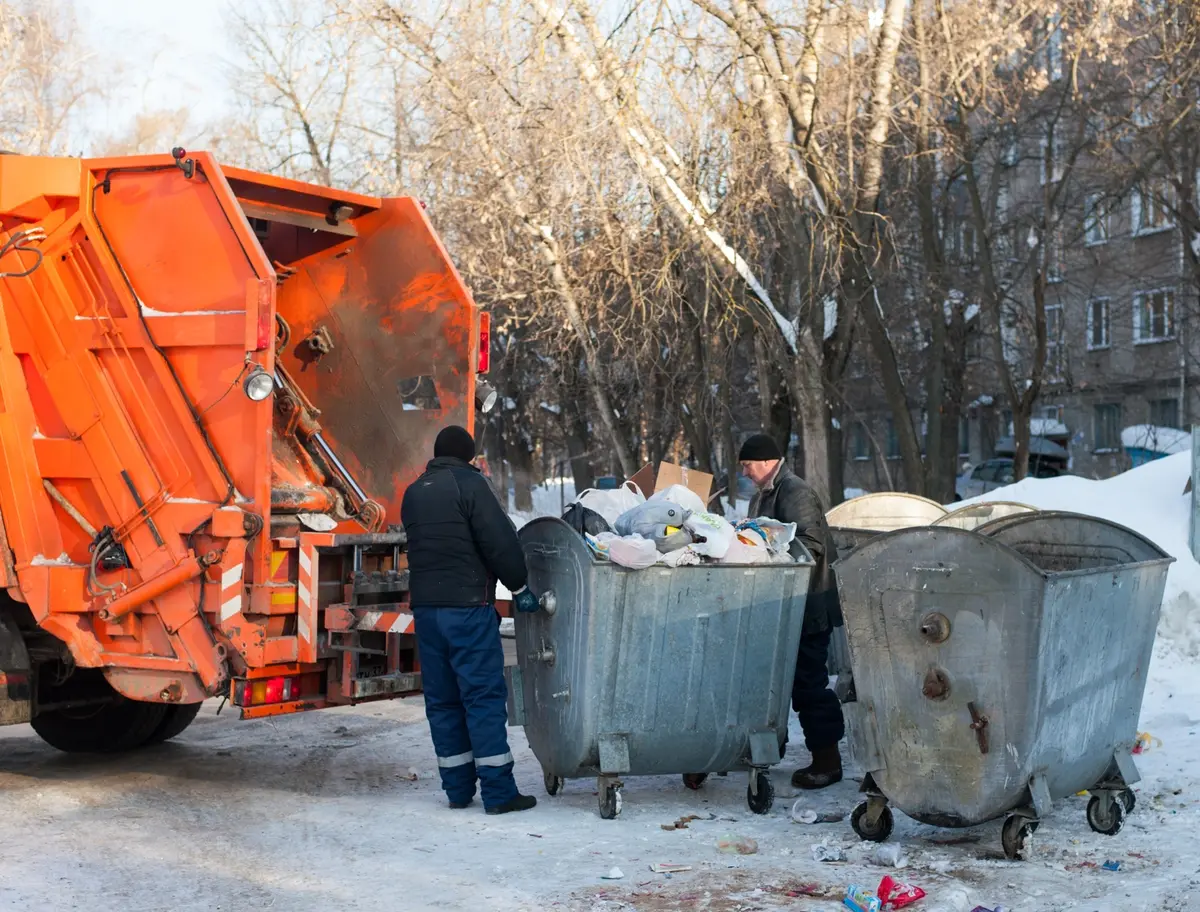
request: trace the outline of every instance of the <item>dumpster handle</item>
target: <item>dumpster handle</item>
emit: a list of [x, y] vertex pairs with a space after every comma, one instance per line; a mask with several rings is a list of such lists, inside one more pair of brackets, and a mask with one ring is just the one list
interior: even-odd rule
[[989, 745], [987, 729], [989, 722], [987, 716], [979, 712], [974, 702], [968, 702], [967, 707], [972, 719], [970, 728], [975, 732], [981, 754], [986, 755], [989, 751]]
[[541, 595], [539, 601], [540, 607], [549, 616], [553, 616], [557, 610], [557, 600], [553, 590], [548, 590]]

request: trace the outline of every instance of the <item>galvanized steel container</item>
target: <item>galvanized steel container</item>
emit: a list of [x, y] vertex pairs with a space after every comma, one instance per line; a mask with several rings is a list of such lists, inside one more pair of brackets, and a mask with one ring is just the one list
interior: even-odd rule
[[781, 760], [779, 748], [786, 731], [794, 672], [813, 560], [787, 564], [659, 566], [637, 571], [595, 560], [582, 537], [557, 518], [542, 518], [529, 523], [520, 533], [529, 568], [529, 588], [543, 600], [540, 612], [516, 615], [517, 667], [510, 669], [510, 723], [524, 725], [530, 746], [543, 767], [548, 791], [556, 793], [564, 779], [598, 776], [602, 817], [616, 816], [621, 775], [688, 774], [751, 770], [748, 804], [762, 814], [771, 803], [770, 782], [764, 771]]
[[948, 513], [942, 505], [921, 496], [900, 492], [881, 492], [857, 497], [839, 504], [825, 515], [830, 528], [856, 529], [880, 532], [929, 525]]
[[1170, 557], [1141, 535], [1103, 520], [1071, 514], [1034, 512], [1005, 517], [971, 531], [936, 526], [880, 534], [840, 559], [834, 566], [843, 604], [858, 699], [845, 706], [852, 752], [867, 774], [868, 800], [856, 810], [851, 822], [862, 838], [884, 840], [891, 831], [890, 803], [918, 821], [961, 828], [1009, 814], [1002, 840], [1009, 857], [1023, 857], [1038, 818], [1048, 813], [1052, 801], [1087, 789], [1093, 792], [1087, 820], [1097, 832], [1116, 833], [1134, 801], [1129, 786], [1139, 778], [1131, 756]]

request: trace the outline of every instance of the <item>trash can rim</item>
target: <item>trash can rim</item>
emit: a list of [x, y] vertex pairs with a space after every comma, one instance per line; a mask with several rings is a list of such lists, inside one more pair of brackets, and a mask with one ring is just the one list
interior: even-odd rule
[[[903, 492], [890, 491], [869, 493], [840, 503], [826, 513], [826, 521], [841, 528], [866, 528], [861, 526], [846, 525], [845, 519], [854, 520], [854, 505], [862, 505], [897, 500], [914, 504], [933, 509], [939, 517], [948, 513], [945, 506], [924, 496]], [[916, 528], [929, 524], [925, 522], [907, 528]]]
[[[998, 506], [1019, 507], [1027, 511], [1035, 513], [1044, 512], [1029, 504], [1021, 502], [1008, 500], [974, 500], [967, 503], [957, 505], [953, 508], [948, 510], [944, 516], [938, 518], [928, 525], [933, 526], [942, 526], [949, 518], [982, 506]], [[997, 518], [1010, 518], [1006, 516]]]
[[[583, 538], [562, 519], [554, 516], [542, 516], [531, 520], [523, 526], [518, 535], [523, 546], [526, 541], [525, 531], [535, 526], [558, 525], [569, 531], [573, 542], [571, 546], [581, 548], [591, 565], [612, 568], [640, 573], [645, 571], [622, 567], [610, 561], [602, 561], [597, 559]], [[754, 569], [772, 567], [798, 567], [811, 569], [815, 568], [816, 562], [807, 548], [800, 542], [803, 560], [798, 559], [790, 564], [778, 563], [763, 563], [741, 564], [713, 562], [681, 568], [688, 569], [692, 566], [698, 566], [706, 569], [719, 568]], [[679, 569], [660, 564], [656, 564], [643, 569]]]
[[[993, 523], [989, 523], [971, 530], [960, 529], [952, 526], [922, 526], [877, 533], [874, 537], [858, 546], [844, 557], [840, 557], [831, 565], [835, 570], [847, 560], [860, 559], [859, 555], [884, 546], [891, 539], [908, 535], [925, 534], [937, 536], [962, 536], [986, 540], [992, 546], [1004, 552], [1039, 576], [1046, 578], [1063, 578], [1078, 575], [1095, 574], [1095, 568], [1077, 570], [1047, 571], [1010, 545], [980, 531]], [[1097, 517], [1063, 511], [1049, 512], [1039, 511], [1033, 514], [1019, 514], [992, 521], [998, 523], [1016, 520], [1029, 521], [1057, 517], [1077, 518], [1094, 521], [1122, 531], [1143, 542], [1161, 556], [1150, 559], [1121, 564], [1122, 568], [1174, 563], [1175, 559], [1154, 542], [1137, 532], [1119, 524]]]

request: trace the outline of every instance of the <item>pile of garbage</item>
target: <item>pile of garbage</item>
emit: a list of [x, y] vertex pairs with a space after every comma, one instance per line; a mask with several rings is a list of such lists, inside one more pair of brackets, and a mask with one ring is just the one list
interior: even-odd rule
[[752, 519], [733, 524], [722, 516], [709, 512], [702, 497], [684, 484], [669, 485], [647, 499], [635, 483], [629, 482], [617, 490], [586, 490], [562, 517], [581, 534], [596, 557], [633, 569], [644, 569], [658, 564], [672, 567], [716, 563], [733, 564], [792, 563], [789, 546], [796, 536], [796, 525], [767, 518]]

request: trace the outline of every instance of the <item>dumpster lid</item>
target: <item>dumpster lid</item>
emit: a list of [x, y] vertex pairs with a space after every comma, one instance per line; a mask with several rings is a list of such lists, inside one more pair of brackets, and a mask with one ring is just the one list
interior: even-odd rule
[[883, 532], [928, 525], [948, 513], [942, 505], [921, 496], [899, 492], [882, 492], [862, 496], [843, 502], [828, 512], [826, 517], [830, 527], [835, 527]]
[[1021, 503], [1010, 501], [987, 501], [960, 507], [935, 520], [931, 525], [972, 530], [991, 521], [1015, 515], [1037, 512], [1037, 508]]
[[976, 532], [1011, 547], [1042, 570], [1049, 572], [1067, 572], [1116, 565], [1174, 559], [1151, 540], [1128, 528], [1098, 517], [1066, 512], [1038, 512], [1006, 516], [978, 526]]

